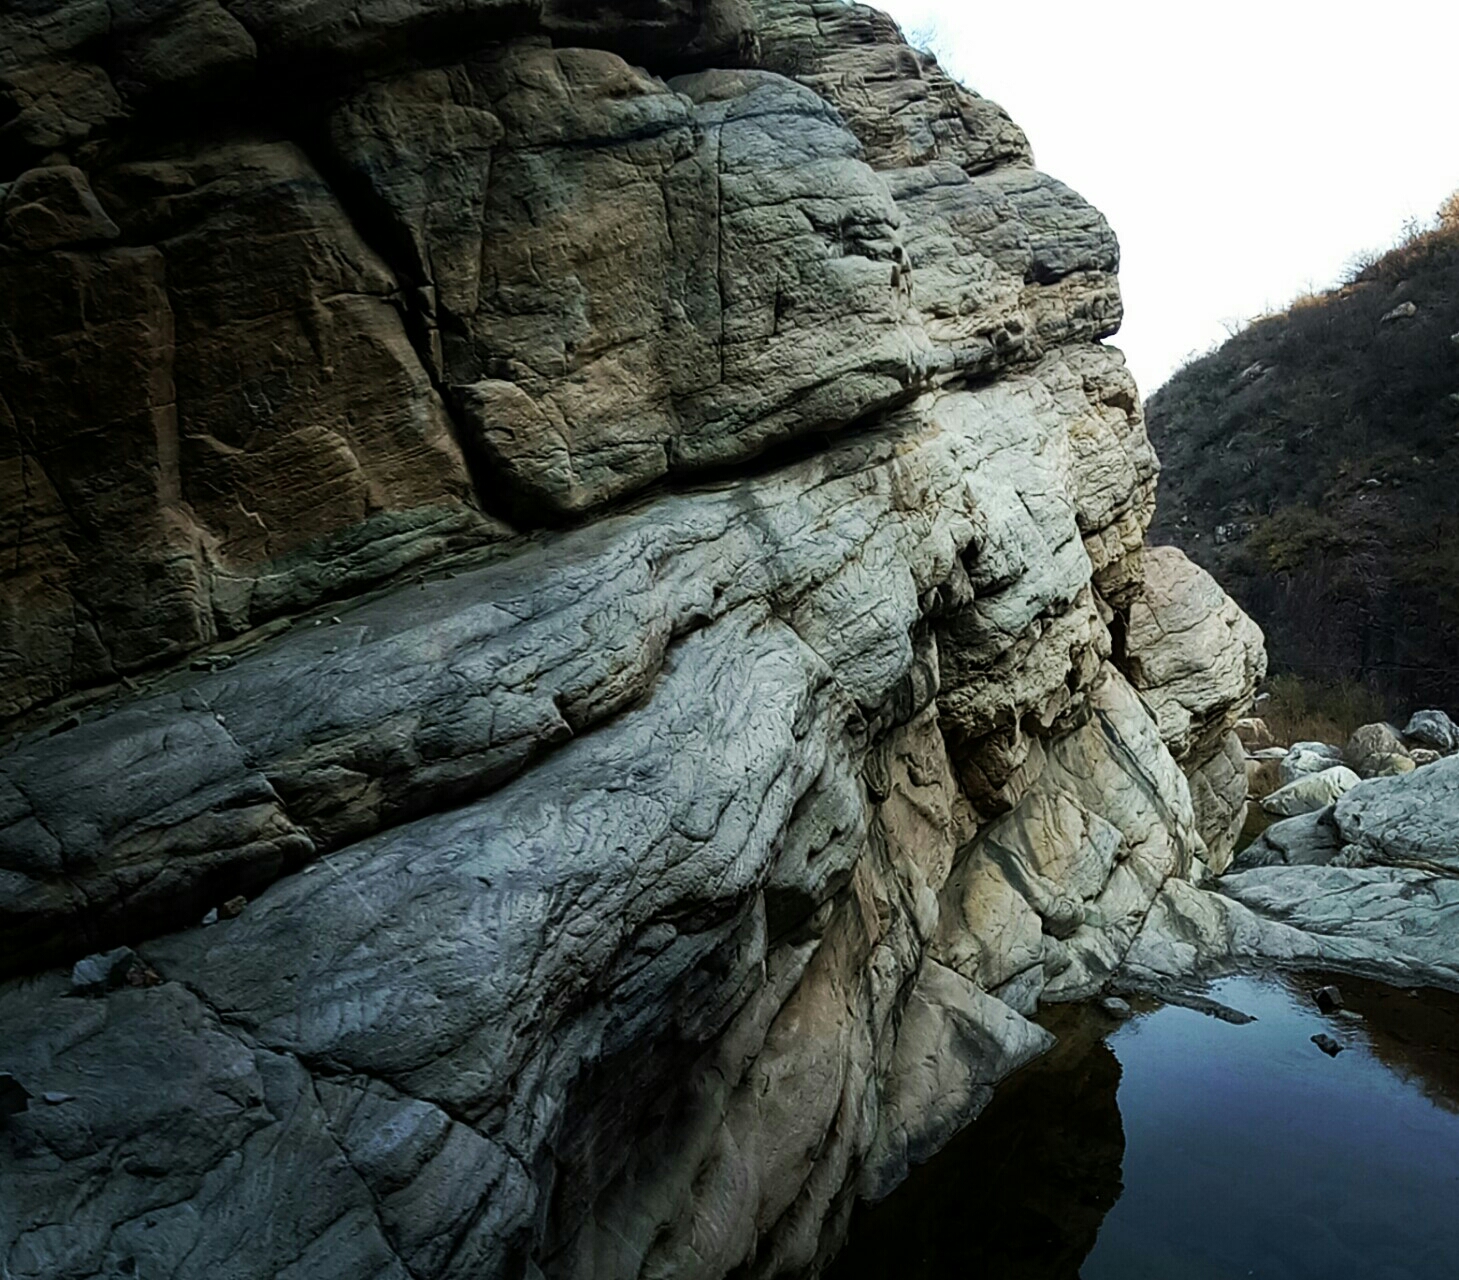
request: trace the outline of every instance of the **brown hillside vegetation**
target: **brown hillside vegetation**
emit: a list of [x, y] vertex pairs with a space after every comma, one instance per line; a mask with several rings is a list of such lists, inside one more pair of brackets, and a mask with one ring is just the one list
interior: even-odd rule
[[1382, 693], [1391, 706], [1453, 702], [1459, 692], [1459, 198], [1447, 200], [1433, 228], [1412, 231], [1395, 249], [1359, 264], [1348, 284], [1256, 322], [1214, 352], [1182, 369], [1147, 404], [1150, 432], [1165, 467], [1152, 540], [1179, 545], [1217, 576], [1267, 631], [1272, 670], [1327, 684], [1357, 680]]

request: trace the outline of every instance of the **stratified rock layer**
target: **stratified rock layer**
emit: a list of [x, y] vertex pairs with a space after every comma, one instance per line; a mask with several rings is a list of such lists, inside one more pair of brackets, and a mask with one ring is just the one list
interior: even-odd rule
[[[1099, 342], [1118, 326], [1117, 244], [1100, 214], [1032, 166], [1024, 138], [997, 107], [958, 87], [873, 10], [812, 0], [641, 5], [189, 2], [31, 7], [4, 18], [0, 326], [0, 525], [14, 550], [0, 578], [0, 715], [26, 717], [0, 765], [0, 1063], [31, 1103], [0, 1126], [0, 1265], [10, 1277], [410, 1277], [811, 1275], [832, 1255], [857, 1198], [878, 1198], [978, 1113], [998, 1081], [1051, 1043], [1030, 1017], [1041, 1001], [1094, 994], [1123, 963], [1158, 894], [1226, 857], [1231, 733], [1260, 670], [1260, 638], [1213, 584], [1175, 555], [1145, 556], [1157, 467], [1123, 358]], [[125, 944], [125, 965], [71, 964]]]

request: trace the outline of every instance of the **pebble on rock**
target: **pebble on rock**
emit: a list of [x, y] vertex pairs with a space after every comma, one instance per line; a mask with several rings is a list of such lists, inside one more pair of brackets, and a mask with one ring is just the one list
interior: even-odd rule
[[1099, 1007], [1107, 1016], [1118, 1019], [1126, 1019], [1133, 1015], [1133, 1010], [1130, 1004], [1120, 997], [1110, 996], [1100, 1000]]
[[218, 909], [219, 916], [224, 919], [236, 918], [243, 910], [247, 904], [247, 898], [242, 895], [238, 895], [225, 901]]

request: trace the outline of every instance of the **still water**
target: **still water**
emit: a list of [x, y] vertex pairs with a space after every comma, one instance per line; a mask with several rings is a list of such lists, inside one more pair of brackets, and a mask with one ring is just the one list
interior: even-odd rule
[[[1211, 995], [1257, 1019], [1241, 1026], [1181, 1007], [1158, 1007], [1119, 1025], [1087, 1010], [1053, 1010], [1048, 1024], [1062, 1038], [1059, 1048], [1006, 1083], [982, 1118], [885, 1201], [858, 1216], [832, 1279], [891, 1276], [943, 1280], [963, 1276], [1003, 1280], [1455, 1280], [1459, 1275], [1459, 997], [1435, 992], [1407, 993], [1347, 978], [1231, 978], [1212, 987]], [[1319, 1013], [1310, 992], [1327, 980], [1340, 985], [1348, 1011], [1333, 1016]], [[1309, 1037], [1325, 1032], [1347, 1046], [1335, 1059], [1325, 1055]]]

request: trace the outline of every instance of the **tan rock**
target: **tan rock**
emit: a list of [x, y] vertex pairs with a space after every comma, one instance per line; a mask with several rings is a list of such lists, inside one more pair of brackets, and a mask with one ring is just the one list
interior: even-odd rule
[[1146, 590], [1131, 608], [1126, 641], [1127, 666], [1134, 686], [1151, 702], [1172, 752], [1179, 760], [1207, 755], [1236, 724], [1265, 672], [1265, 650], [1260, 630], [1205, 572], [1174, 547], [1155, 547], [1145, 553]]
[[1385, 771], [1392, 772], [1391, 762], [1395, 759], [1409, 757], [1400, 732], [1393, 726], [1379, 722], [1359, 727], [1350, 737], [1343, 750], [1343, 759], [1363, 778], [1378, 776]]
[[57, 166], [29, 170], [18, 177], [10, 187], [0, 208], [0, 238], [34, 251], [114, 240], [120, 235], [119, 229], [101, 206], [83, 173], [73, 166]]
[[1257, 717], [1247, 717], [1235, 721], [1234, 730], [1243, 746], [1249, 752], [1276, 747], [1275, 737], [1264, 719]]
[[1248, 757], [1246, 761], [1246, 770], [1248, 797], [1251, 801], [1259, 802], [1286, 784], [1281, 774], [1281, 760], [1261, 760]]

